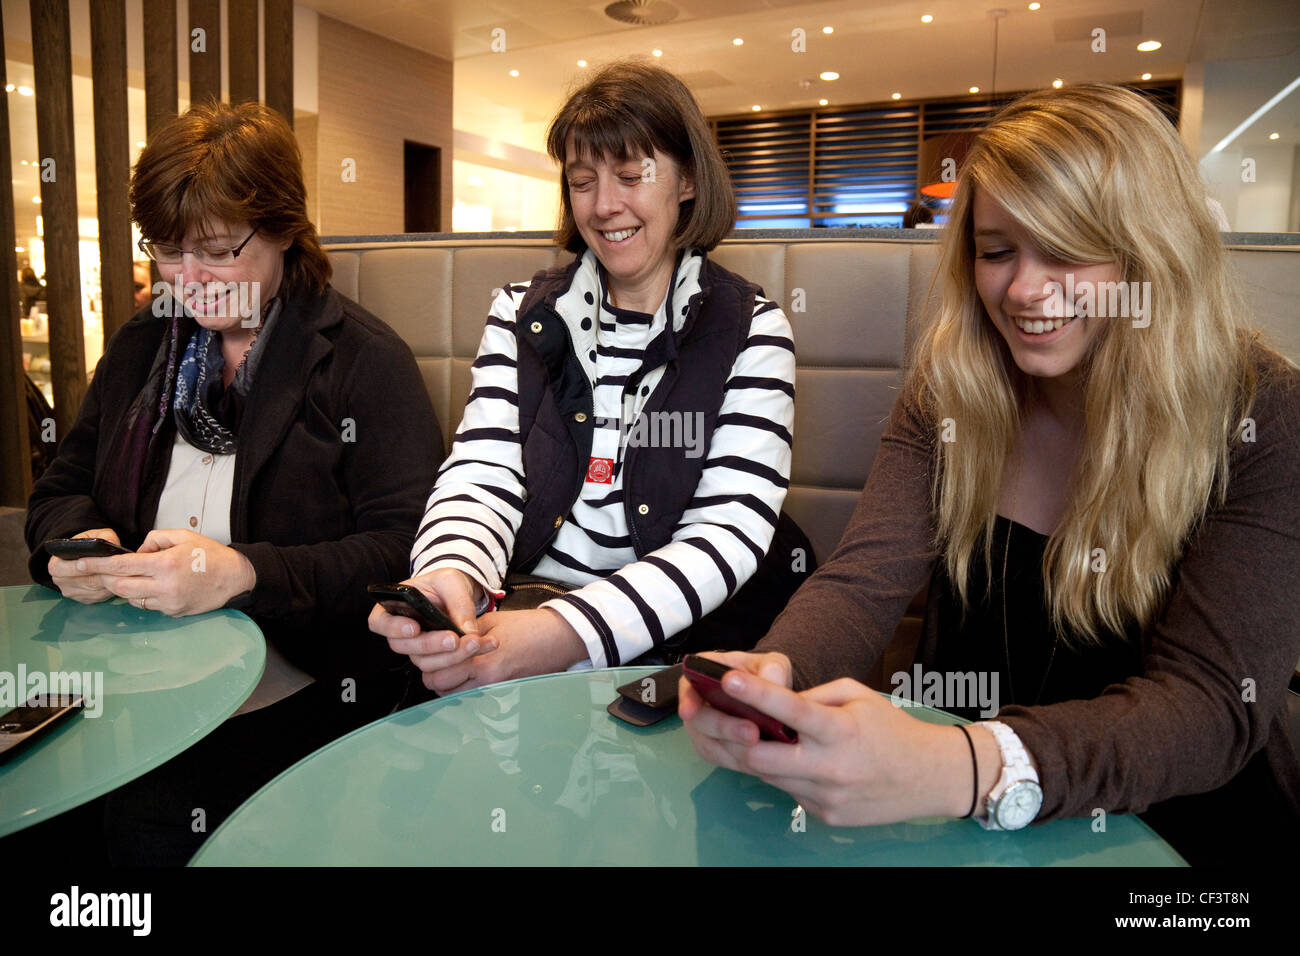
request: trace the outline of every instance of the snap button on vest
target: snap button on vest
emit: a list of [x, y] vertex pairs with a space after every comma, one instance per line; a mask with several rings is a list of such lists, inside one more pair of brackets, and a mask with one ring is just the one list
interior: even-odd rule
[[637, 510], [639, 514], [643, 516], [649, 513], [649, 506], [646, 504], [639, 505]]
[[587, 418], [586, 414], [582, 412], [579, 412], [575, 414], [574, 418], [576, 422], [581, 423], [585, 422]]
[[530, 327], [531, 331], [536, 334], [541, 333], [543, 328], [541, 321], [534, 321]]

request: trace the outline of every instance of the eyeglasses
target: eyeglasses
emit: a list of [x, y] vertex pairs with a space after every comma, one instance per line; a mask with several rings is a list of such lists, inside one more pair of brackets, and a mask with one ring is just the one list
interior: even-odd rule
[[173, 264], [181, 262], [185, 253], [190, 252], [204, 265], [217, 267], [233, 265], [244, 248], [257, 232], [256, 227], [248, 237], [236, 246], [210, 244], [197, 247], [191, 250], [186, 250], [167, 243], [148, 242], [141, 238], [137, 246], [156, 263]]

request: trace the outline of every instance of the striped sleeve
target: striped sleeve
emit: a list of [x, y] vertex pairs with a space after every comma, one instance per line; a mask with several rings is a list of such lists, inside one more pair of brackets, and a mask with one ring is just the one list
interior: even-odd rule
[[792, 334], [787, 318], [775, 303], [758, 298], [748, 340], [731, 369], [708, 454], [695, 495], [668, 544], [612, 574], [544, 605], [560, 612], [587, 644], [593, 667], [618, 666], [664, 642], [721, 605], [753, 575], [771, 543], [789, 484], [793, 439], [795, 363]]
[[494, 301], [471, 373], [471, 389], [450, 453], [438, 474], [417, 532], [411, 554], [412, 577], [437, 569], [452, 568], [463, 571], [488, 591], [499, 591], [523, 512], [524, 482], [518, 411], [517, 351], [514, 327], [517, 298], [523, 294], [523, 286], [512, 286], [502, 291]]

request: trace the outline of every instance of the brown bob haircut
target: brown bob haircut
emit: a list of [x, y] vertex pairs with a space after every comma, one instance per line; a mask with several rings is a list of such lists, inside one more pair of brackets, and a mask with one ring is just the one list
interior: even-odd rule
[[332, 274], [332, 267], [307, 216], [300, 150], [292, 130], [278, 113], [259, 103], [244, 103], [234, 106], [213, 101], [195, 107], [169, 121], [150, 138], [136, 163], [128, 191], [133, 216], [147, 240], [178, 243], [191, 231], [204, 235], [211, 220], [254, 226], [261, 237], [277, 243], [289, 239], [280, 291], [286, 298], [301, 293], [321, 295]]
[[623, 60], [605, 66], [571, 96], [547, 129], [547, 151], [561, 166], [562, 210], [554, 242], [571, 252], [580, 253], [587, 247], [574, 221], [565, 171], [566, 146], [571, 136], [577, 156], [621, 161], [650, 156], [656, 151], [671, 157], [694, 180], [696, 196], [683, 202], [673, 240], [675, 248], [698, 248], [709, 252], [733, 229], [737, 214], [736, 201], [728, 170], [705, 118], [687, 87], [669, 71], [641, 61]]

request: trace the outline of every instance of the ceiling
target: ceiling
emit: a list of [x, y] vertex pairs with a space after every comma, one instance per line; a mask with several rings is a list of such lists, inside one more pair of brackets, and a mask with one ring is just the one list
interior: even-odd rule
[[[905, 99], [959, 95], [975, 84], [986, 90], [993, 85], [993, 4], [967, 0], [783, 2], [779, 0], [668, 0], [678, 15], [667, 25], [637, 27], [619, 23], [604, 14], [605, 3], [576, 0], [366, 0], [303, 0], [320, 13], [455, 61], [458, 122], [485, 104], [505, 105], [527, 124], [551, 117], [582, 73], [576, 62], [584, 58], [592, 67], [613, 58], [664, 51], [657, 61], [685, 78], [708, 115], [812, 106], [825, 97], [833, 104], [886, 100], [896, 91]], [[1300, 45], [1300, 14], [1293, 0], [1047, 0], [1033, 13], [1026, 2], [1007, 3], [998, 27], [998, 90], [1044, 87], [1055, 79], [1129, 81], [1148, 71], [1158, 78], [1182, 77], [1185, 64], [1195, 60], [1278, 56]], [[1091, 29], [1106, 29], [1107, 51], [1092, 52]], [[1160, 39], [1163, 48], [1151, 54], [1136, 51], [1138, 41]], [[805, 53], [792, 51], [792, 30], [805, 30]], [[841, 74], [833, 83], [817, 79], [827, 69]], [[493, 52], [493, 30], [504, 43], [505, 51]]]

